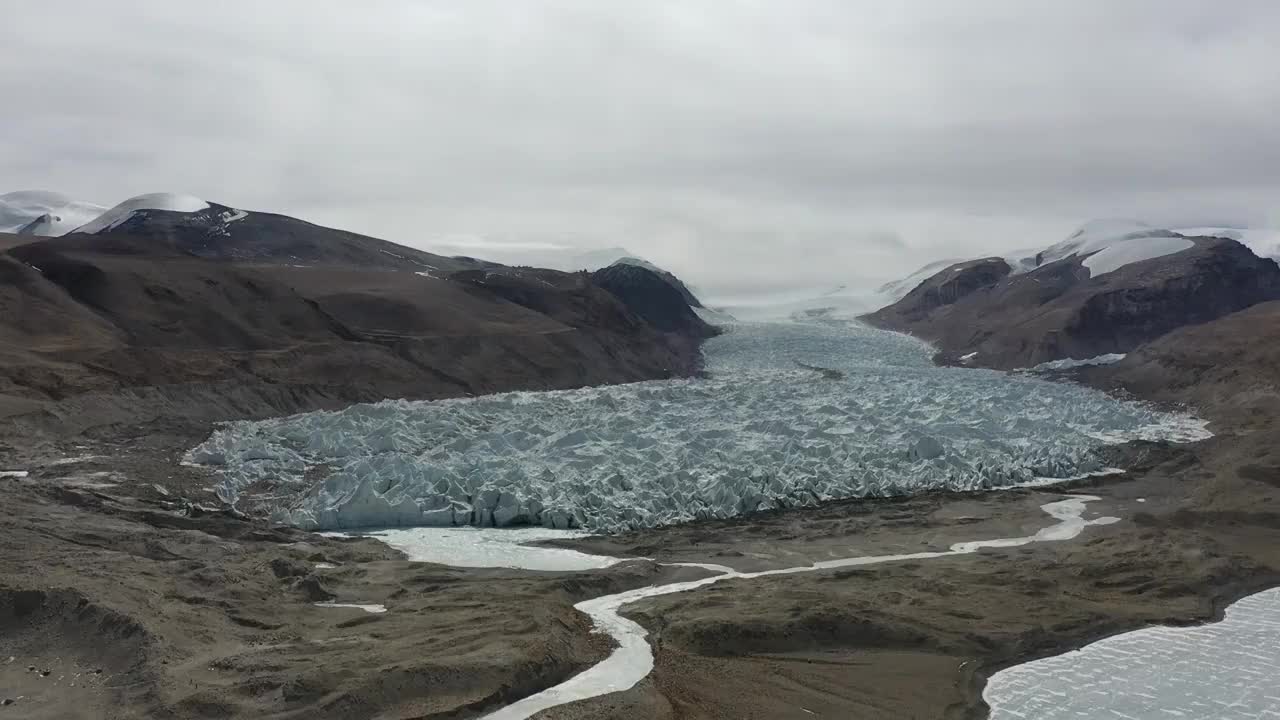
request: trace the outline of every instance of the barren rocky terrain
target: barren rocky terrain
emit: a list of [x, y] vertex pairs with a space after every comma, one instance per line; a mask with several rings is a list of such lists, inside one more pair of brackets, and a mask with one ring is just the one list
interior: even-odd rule
[[[607, 656], [609, 643], [572, 604], [623, 589], [698, 577], [700, 569], [660, 567], [659, 562], [711, 562], [746, 571], [793, 566], [827, 558], [940, 549], [952, 542], [1029, 534], [1048, 524], [1039, 507], [1075, 487], [836, 503], [575, 542], [586, 551], [648, 558], [586, 573], [462, 569], [410, 562], [380, 542], [329, 537], [276, 527], [218, 505], [208, 471], [179, 464], [183, 452], [205, 438], [216, 421], [330, 407], [387, 396], [438, 397], [667, 377], [698, 371], [697, 342], [709, 331], [648, 291], [626, 300], [649, 276], [610, 278], [471, 265], [439, 278], [410, 269], [353, 267], [337, 261], [313, 265], [142, 254], [128, 238], [96, 249], [72, 238], [10, 247], [0, 258], [4, 325], [0, 535], [0, 713], [31, 718], [471, 718], [552, 685]], [[1274, 302], [1231, 313], [1228, 302], [1214, 318], [1141, 342], [1117, 365], [1081, 371], [1074, 378], [1112, 391], [1195, 408], [1212, 421], [1215, 438], [1192, 446], [1138, 443], [1117, 448], [1111, 462], [1127, 472], [1078, 484], [1100, 498], [1087, 512], [1121, 518], [1071, 540], [936, 559], [724, 583], [636, 603], [625, 611], [649, 630], [657, 661], [654, 672], [633, 689], [545, 711], [539, 718], [982, 718], [981, 684], [997, 669], [1151, 623], [1208, 621], [1241, 595], [1280, 583], [1280, 431], [1274, 410], [1280, 379], [1274, 359]]]

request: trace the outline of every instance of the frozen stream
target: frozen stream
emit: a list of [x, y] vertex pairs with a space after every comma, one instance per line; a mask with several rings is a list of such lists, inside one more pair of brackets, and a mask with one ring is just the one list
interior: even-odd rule
[[[522, 720], [549, 708], [631, 688], [651, 672], [654, 661], [644, 628], [620, 614], [626, 605], [646, 598], [689, 591], [730, 579], [746, 580], [777, 575], [789, 575], [830, 569], [904, 561], [918, 561], [973, 553], [985, 548], [1015, 547], [1032, 543], [1070, 540], [1080, 534], [1086, 527], [1117, 522], [1113, 516], [1084, 520], [1085, 504], [1097, 497], [1073, 495], [1041, 507], [1057, 522], [1030, 536], [956, 543], [947, 551], [865, 556], [819, 562], [809, 566], [747, 573], [738, 572], [722, 565], [683, 563], [678, 565], [702, 568], [717, 574], [700, 580], [645, 587], [579, 602], [575, 607], [592, 618], [595, 628], [610, 635], [618, 646], [607, 659], [558, 685], [505, 707], [487, 716], [491, 720]], [[512, 567], [509, 558], [520, 558], [527, 549], [518, 544], [529, 539], [500, 530], [475, 530], [495, 550], [505, 544], [510, 552], [469, 552], [464, 549], [462, 563], [472, 565], [488, 561], [497, 566]], [[421, 553], [437, 530], [406, 530], [390, 542], [410, 553], [411, 560], [435, 557], [431, 549]], [[580, 561], [573, 556], [593, 557], [566, 550], [548, 549], [551, 554], [560, 553], [571, 563]], [[546, 558], [535, 558], [535, 569], [546, 569]], [[603, 565], [617, 561], [613, 558], [597, 558]], [[421, 542], [412, 539], [416, 534], [427, 539]]]
[[[939, 489], [974, 490], [1015, 486], [1041, 478], [1064, 478], [1102, 469], [1095, 450], [1103, 444], [1137, 438], [1187, 440], [1206, 436], [1202, 422], [1122, 401], [1082, 386], [984, 370], [934, 367], [929, 346], [909, 338], [852, 323], [738, 323], [704, 347], [711, 377], [551, 392], [520, 392], [433, 402], [392, 401], [221, 427], [186, 459], [220, 469], [219, 494], [234, 503], [245, 487], [262, 479], [281, 487], [266, 507], [279, 521], [310, 529], [334, 530], [360, 527], [537, 525], [611, 532], [783, 507], [807, 506], [839, 498], [892, 496]], [[306, 482], [308, 468], [324, 465], [332, 469], [321, 483]]]

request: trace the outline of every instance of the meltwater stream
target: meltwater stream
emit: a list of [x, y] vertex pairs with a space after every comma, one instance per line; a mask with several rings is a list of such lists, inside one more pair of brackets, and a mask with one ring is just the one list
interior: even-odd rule
[[[710, 377], [550, 392], [518, 392], [435, 402], [391, 401], [222, 427], [186, 458], [221, 470], [220, 495], [232, 503], [258, 479], [285, 486], [265, 507], [279, 521], [309, 529], [331, 530], [362, 527], [535, 525], [609, 532], [778, 508], [814, 505], [831, 499], [1009, 487], [1044, 478], [1064, 478], [1102, 469], [1095, 450], [1103, 444], [1131, 439], [1194, 439], [1205, 436], [1203, 424], [1077, 385], [984, 370], [934, 367], [929, 346], [908, 337], [855, 324], [784, 322], [734, 324], [704, 347]], [[305, 482], [309, 467], [331, 468], [323, 483]]]
[[[1118, 521], [1113, 516], [1084, 520], [1085, 503], [1098, 498], [1082, 495], [1073, 495], [1040, 507], [1057, 522], [1030, 536], [971, 541], [953, 544], [948, 551], [864, 556], [818, 562], [809, 566], [754, 572], [739, 572], [722, 565], [694, 563], [673, 563], [681, 566], [701, 568], [716, 574], [699, 580], [644, 587], [580, 602], [574, 607], [592, 618], [596, 630], [609, 634], [617, 646], [607, 659], [552, 688], [525, 698], [486, 716], [486, 720], [524, 720], [546, 709], [631, 688], [653, 670], [654, 658], [643, 627], [621, 615], [624, 606], [646, 598], [690, 591], [729, 579], [749, 579], [904, 561], [918, 561], [973, 553], [985, 548], [1007, 548], [1033, 543], [1071, 540], [1089, 526], [1109, 524]], [[495, 549], [505, 545], [507, 552], [478, 551], [459, 548], [462, 564], [518, 567], [526, 549], [518, 544], [531, 539], [506, 531], [473, 531]], [[441, 530], [419, 529], [389, 535], [372, 533], [406, 552], [412, 560], [439, 560], [432, 541]], [[545, 569], [555, 555], [560, 554], [566, 570], [594, 556], [547, 547], [548, 556], [535, 558], [536, 569]], [[596, 557], [601, 565], [617, 562], [616, 558]]]

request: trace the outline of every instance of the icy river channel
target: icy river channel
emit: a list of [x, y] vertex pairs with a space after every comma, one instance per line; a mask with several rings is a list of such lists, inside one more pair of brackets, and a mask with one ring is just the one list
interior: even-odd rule
[[[1155, 627], [1115, 636], [1066, 654], [1012, 667], [991, 677], [984, 694], [994, 720], [1044, 720], [1105, 717], [1133, 720], [1170, 717], [1191, 720], [1253, 720], [1280, 716], [1280, 588], [1249, 597], [1228, 608], [1223, 622], [1188, 628]], [[721, 565], [680, 563], [713, 573], [699, 580], [644, 587], [580, 602], [575, 608], [591, 617], [597, 631], [609, 634], [617, 646], [607, 659], [558, 685], [490, 713], [486, 720], [523, 720], [549, 708], [629, 689], [653, 671], [654, 658], [643, 627], [623, 616], [627, 605], [650, 597], [692, 591], [719, 582], [906, 561], [927, 561], [1001, 548], [1072, 540], [1089, 527], [1117, 522], [1117, 517], [1086, 517], [1092, 496], [1070, 495], [1041, 507], [1053, 521], [1031, 536], [954, 543], [947, 551], [853, 557], [784, 569], [743, 574]], [[543, 539], [571, 537], [579, 533], [542, 529], [416, 528], [362, 533], [377, 537], [406, 553], [411, 560], [467, 566], [573, 571], [605, 567], [625, 560], [527, 544]]]
[[[1140, 438], [1190, 440], [1207, 436], [1202, 423], [1187, 416], [1163, 413], [1143, 404], [1117, 401], [1098, 391], [1029, 374], [933, 366], [929, 346], [905, 336], [853, 324], [808, 322], [732, 323], [727, 333], [705, 344], [708, 377], [548, 392], [517, 392], [443, 401], [391, 401], [276, 419], [225, 424], [186, 458], [220, 470], [219, 495], [235, 503], [245, 487], [265, 478], [286, 489], [270, 509], [278, 521], [308, 529], [336, 530], [365, 527], [536, 526], [610, 532], [849, 498], [890, 496], [942, 489], [966, 491], [1016, 486], [1044, 478], [1065, 478], [1102, 469], [1096, 450], [1104, 444]], [[304, 482], [309, 467], [331, 468], [323, 483]]]

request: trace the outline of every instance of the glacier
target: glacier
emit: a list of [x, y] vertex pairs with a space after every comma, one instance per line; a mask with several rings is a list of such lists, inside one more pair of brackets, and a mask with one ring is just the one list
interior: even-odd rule
[[1138, 403], [1119, 401], [1084, 386], [980, 369], [935, 367], [928, 344], [854, 322], [731, 323], [727, 333], [706, 343], [707, 377], [550, 392], [519, 392], [437, 401], [387, 401], [331, 411], [223, 425], [184, 459], [219, 470], [218, 492], [227, 503], [238, 503], [247, 487], [267, 480], [275, 488], [261, 506], [241, 509], [269, 512], [276, 521], [308, 529], [336, 530], [369, 527], [540, 525], [549, 528], [612, 532], [857, 497], [881, 497], [941, 490], [966, 491], [1007, 487], [1102, 470], [1098, 447], [1131, 439], [1195, 440], [1207, 436], [1203, 422]]

